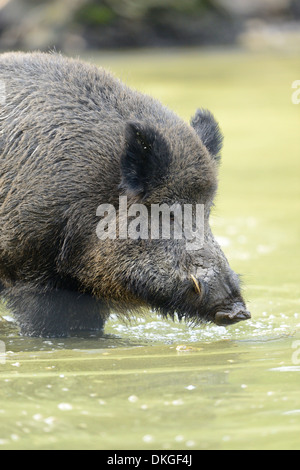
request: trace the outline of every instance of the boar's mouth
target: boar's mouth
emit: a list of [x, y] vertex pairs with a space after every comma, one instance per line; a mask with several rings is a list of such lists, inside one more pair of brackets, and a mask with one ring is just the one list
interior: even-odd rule
[[248, 320], [252, 317], [251, 316], [250, 312], [243, 306], [236, 306], [236, 305], [230, 310], [221, 310], [216, 312], [213, 319], [214, 323], [218, 325], [228, 325], [236, 323], [242, 321]]
[[207, 321], [211, 321], [218, 325], [223, 326], [229, 325], [237, 323], [241, 321], [249, 320], [251, 317], [251, 313], [247, 310], [245, 305], [242, 300], [238, 300], [225, 305], [220, 305], [210, 310], [207, 316]]
[[155, 311], [159, 312], [166, 317], [169, 316], [174, 319], [175, 313], [180, 320], [185, 320], [191, 325], [195, 326], [201, 323], [212, 322], [218, 325], [230, 325], [238, 322], [247, 320], [251, 318], [251, 314], [246, 308], [245, 304], [239, 292], [235, 289], [218, 301], [214, 301], [212, 293], [209, 286], [205, 281], [198, 279], [194, 275], [190, 275], [188, 279], [176, 285], [170, 295], [165, 295], [164, 290], [151, 292], [146, 288], [145, 284], [138, 286], [132, 286], [132, 290], [138, 306], [143, 299], [143, 306], [149, 305]]

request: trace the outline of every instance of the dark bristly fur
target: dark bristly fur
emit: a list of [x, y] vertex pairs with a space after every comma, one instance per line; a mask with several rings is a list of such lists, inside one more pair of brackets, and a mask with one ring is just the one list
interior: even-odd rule
[[195, 115], [191, 120], [191, 124], [195, 129], [204, 144], [214, 158], [218, 161], [220, 160], [220, 153], [222, 148], [223, 142], [223, 136], [220, 131], [218, 124], [210, 111], [205, 109], [198, 109]]
[[[22, 334], [41, 336], [65, 336], [80, 330], [101, 330], [112, 308], [122, 315], [147, 305], [167, 315], [178, 315], [193, 322], [208, 320], [229, 323], [249, 318], [240, 293], [238, 277], [232, 270], [209, 228], [209, 213], [217, 187], [217, 175], [222, 139], [218, 125], [210, 112], [199, 109], [189, 125], [155, 99], [130, 89], [103, 69], [54, 54], [32, 53], [10, 53], [0, 55], [0, 80], [5, 86], [5, 103], [0, 104], [0, 294], [15, 314]], [[187, 252], [185, 240], [99, 240], [96, 234], [97, 223], [96, 208], [103, 203], [118, 206], [120, 194], [128, 196], [128, 203], [141, 202], [147, 205], [165, 203], [205, 203], [205, 247], [197, 252]]]
[[123, 177], [121, 186], [136, 195], [140, 195], [144, 197], [152, 190], [162, 184], [163, 179], [167, 176], [170, 163], [170, 149], [165, 141], [158, 131], [148, 126], [144, 126], [139, 123], [128, 123], [125, 130], [125, 135], [126, 149], [124, 153], [121, 157], [121, 172]]

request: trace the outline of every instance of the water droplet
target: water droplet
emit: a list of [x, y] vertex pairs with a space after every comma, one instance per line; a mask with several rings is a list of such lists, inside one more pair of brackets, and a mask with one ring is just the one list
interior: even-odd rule
[[143, 437], [143, 441], [147, 443], [153, 442], [154, 439], [152, 435], [146, 435], [144, 436]]
[[128, 397], [128, 401], [132, 403], [134, 403], [138, 401], [138, 397], [134, 395], [132, 395]]
[[63, 411], [69, 411], [73, 409], [72, 405], [67, 403], [60, 403], [58, 406], [59, 409]]

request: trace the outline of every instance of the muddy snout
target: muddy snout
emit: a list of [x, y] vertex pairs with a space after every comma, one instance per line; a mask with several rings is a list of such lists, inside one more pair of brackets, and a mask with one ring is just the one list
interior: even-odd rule
[[241, 321], [248, 320], [252, 317], [250, 313], [241, 302], [239, 302], [235, 304], [229, 309], [223, 310], [221, 309], [217, 311], [213, 319], [214, 323], [218, 325], [228, 325], [236, 323]]

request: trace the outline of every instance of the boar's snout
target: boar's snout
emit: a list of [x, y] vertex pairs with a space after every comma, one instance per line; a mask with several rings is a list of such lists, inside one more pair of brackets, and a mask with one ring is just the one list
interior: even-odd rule
[[241, 302], [237, 302], [229, 309], [217, 311], [214, 317], [213, 321], [218, 325], [228, 325], [236, 323], [242, 321], [247, 320], [251, 318], [251, 314], [250, 313]]
[[216, 297], [216, 291], [212, 292], [207, 283], [202, 281], [191, 275], [194, 293], [196, 293], [201, 303], [199, 306], [203, 316], [207, 321], [211, 321], [219, 325], [228, 325], [251, 319], [251, 314], [247, 309], [242, 297], [238, 286], [236, 285], [229, 290], [229, 282], [226, 283], [227, 289], [219, 285], [218, 293], [219, 295], [217, 300]]

